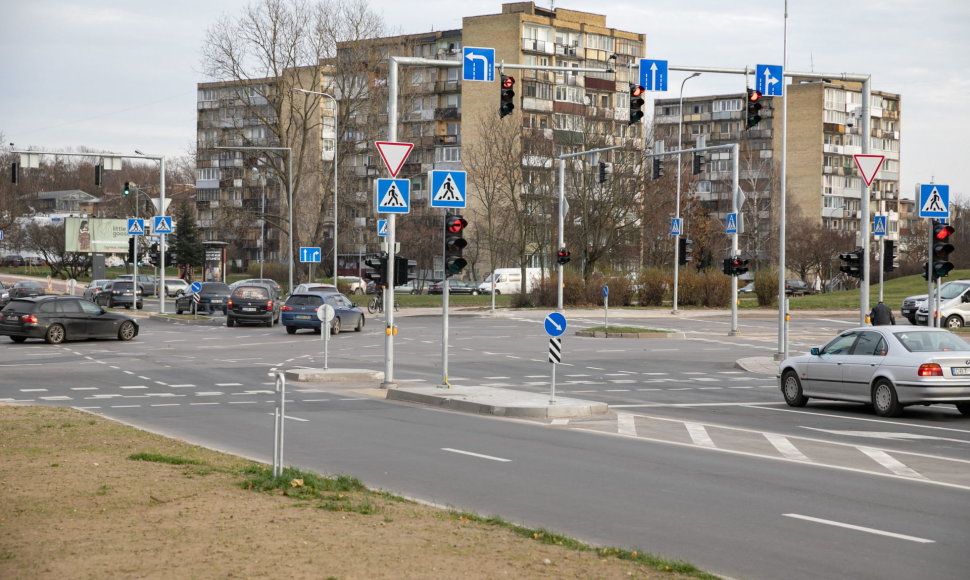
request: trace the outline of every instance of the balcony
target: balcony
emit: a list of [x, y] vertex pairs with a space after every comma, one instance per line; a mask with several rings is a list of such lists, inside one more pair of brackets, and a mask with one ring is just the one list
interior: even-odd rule
[[437, 108], [434, 112], [434, 118], [437, 120], [457, 120], [461, 118], [459, 107], [446, 107], [444, 108]]
[[434, 138], [434, 145], [461, 145], [461, 135], [439, 135]]
[[553, 43], [545, 41], [533, 39], [522, 39], [522, 50], [525, 51], [538, 52], [548, 54], [552, 54]]

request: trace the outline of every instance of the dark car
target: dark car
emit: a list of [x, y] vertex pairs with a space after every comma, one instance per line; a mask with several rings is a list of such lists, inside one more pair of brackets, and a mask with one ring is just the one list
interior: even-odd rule
[[252, 284], [237, 286], [232, 290], [227, 302], [228, 311], [226, 325], [231, 328], [237, 323], [259, 323], [271, 327], [279, 321], [281, 306], [279, 296], [274, 287], [267, 284]]
[[57, 344], [67, 340], [98, 338], [116, 338], [120, 340], [127, 341], [138, 335], [139, 327], [132, 317], [123, 314], [106, 311], [95, 303], [79, 297], [69, 296], [41, 296], [43, 297], [22, 298], [11, 300], [0, 312], [0, 335], [8, 335], [14, 342], [21, 343], [30, 338], [42, 339], [51, 344]]
[[94, 297], [111, 281], [106, 279], [97, 279], [91, 281], [84, 290], [83, 297], [86, 299], [94, 301]]
[[17, 281], [9, 290], [9, 298], [11, 299], [37, 296], [41, 296], [47, 293], [44, 285], [40, 282], [32, 280]]
[[236, 281], [230, 285], [230, 289], [233, 290], [238, 287], [244, 285], [260, 284], [269, 285], [273, 287], [278, 295], [282, 295], [283, 292], [282, 287], [279, 283], [272, 279], [266, 278], [255, 278], [251, 279], [247, 279]]
[[0, 308], [10, 300], [9, 292], [9, 288], [0, 280]]
[[26, 265], [23, 256], [19, 255], [7, 255], [0, 259], [0, 266], [13, 267], [17, 267]]
[[811, 293], [810, 286], [804, 281], [797, 279], [785, 279], [785, 291], [786, 295], [795, 296], [802, 296]]
[[130, 308], [134, 305], [138, 309], [143, 309], [143, 294], [140, 287], [137, 290], [137, 301], [135, 294], [135, 285], [133, 281], [115, 280], [111, 280], [102, 286], [101, 290], [94, 295], [93, 301], [100, 306], [111, 308], [122, 306], [126, 308]]
[[293, 334], [299, 329], [311, 329], [318, 333], [321, 329], [321, 322], [317, 314], [317, 309], [324, 304], [329, 304], [335, 309], [335, 315], [330, 328], [331, 334], [338, 334], [342, 328], [353, 327], [355, 331], [360, 331], [364, 328], [365, 320], [363, 310], [358, 307], [344, 295], [338, 292], [312, 292], [291, 295], [282, 307], [281, 322], [285, 327], [288, 334]]
[[228, 308], [227, 303], [231, 292], [227, 284], [220, 282], [205, 282], [201, 284], [201, 290], [197, 293], [188, 292], [176, 298], [175, 302], [176, 314], [193, 311], [193, 303], [197, 294], [199, 300], [196, 306], [196, 312], [203, 312], [222, 311], [223, 314], [228, 314]]
[[[449, 294], [462, 294], [479, 295], [479, 282], [473, 281], [449, 280]], [[443, 294], [443, 280], [429, 285], [428, 290], [428, 294]]]

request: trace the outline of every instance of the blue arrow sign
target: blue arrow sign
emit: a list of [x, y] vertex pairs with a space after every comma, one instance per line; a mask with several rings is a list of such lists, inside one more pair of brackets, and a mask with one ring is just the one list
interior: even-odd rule
[[759, 65], [756, 65], [756, 90], [763, 95], [768, 97], [783, 96], [784, 86], [783, 67], [780, 65]]
[[561, 335], [565, 332], [567, 324], [565, 316], [558, 312], [553, 312], [548, 314], [544, 321], [545, 332], [552, 337], [557, 337]]
[[378, 236], [387, 236], [388, 232], [387, 228], [388, 220], [386, 219], [379, 219], [377, 228], [378, 230]]
[[941, 218], [949, 218], [949, 185], [927, 184], [921, 184], [920, 187], [918, 217]]
[[189, 288], [192, 293], [197, 293], [202, 289], [202, 285], [200, 282], [196, 281], [191, 284]]
[[662, 60], [640, 59], [640, 67], [639, 71], [640, 85], [644, 87], [647, 91], [667, 91], [668, 67], [668, 61]]
[[317, 247], [300, 247], [300, 263], [320, 263], [322, 254], [321, 252], [321, 248]]
[[885, 236], [887, 233], [887, 216], [874, 216], [873, 220], [873, 230], [872, 232], [874, 236]]
[[495, 53], [495, 48], [469, 47], [463, 47], [462, 72], [462, 80], [467, 81], [485, 81], [489, 82], [494, 81]]
[[737, 213], [728, 213], [726, 220], [726, 234], [738, 234], [737, 223]]
[[682, 231], [682, 218], [671, 218], [671, 224], [670, 235], [680, 235]]
[[466, 172], [458, 171], [432, 170], [430, 174], [431, 190], [431, 207], [466, 208]]
[[377, 196], [376, 194], [377, 210], [378, 213], [409, 213], [410, 207], [410, 180], [404, 179], [391, 179], [384, 178], [376, 180]]
[[171, 216], [155, 216], [153, 219], [153, 231], [157, 234], [170, 234], [173, 230], [172, 220]]
[[129, 218], [127, 221], [127, 233], [130, 235], [145, 235], [145, 227], [144, 220], [140, 218]]

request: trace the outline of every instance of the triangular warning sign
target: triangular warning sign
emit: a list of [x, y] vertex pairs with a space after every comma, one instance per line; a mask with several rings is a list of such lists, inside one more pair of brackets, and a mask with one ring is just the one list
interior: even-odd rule
[[938, 189], [934, 186], [928, 195], [924, 205], [919, 209], [920, 213], [932, 212], [930, 213], [946, 212], [947, 208], [943, 201]]
[[391, 176], [396, 177], [414, 146], [414, 143], [378, 142], [374, 142]]
[[391, 183], [378, 205], [381, 207], [407, 207], [407, 204], [404, 200], [396, 184], [395, 183]]
[[865, 181], [867, 186], [870, 186], [874, 178], [885, 158], [883, 155], [853, 155], [856, 163]]
[[452, 176], [449, 172], [443, 181], [441, 185], [435, 193], [433, 199], [435, 201], [463, 201], [463, 195], [456, 185]]
[[145, 233], [142, 226], [142, 222], [136, 219], [131, 221], [128, 233], [131, 234], [138, 234]]

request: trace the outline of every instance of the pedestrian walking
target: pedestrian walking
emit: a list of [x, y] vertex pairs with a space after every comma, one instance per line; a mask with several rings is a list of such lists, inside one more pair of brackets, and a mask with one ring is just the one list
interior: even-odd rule
[[891, 309], [881, 301], [873, 307], [873, 308], [870, 314], [870, 320], [872, 325], [895, 325], [895, 320]]

